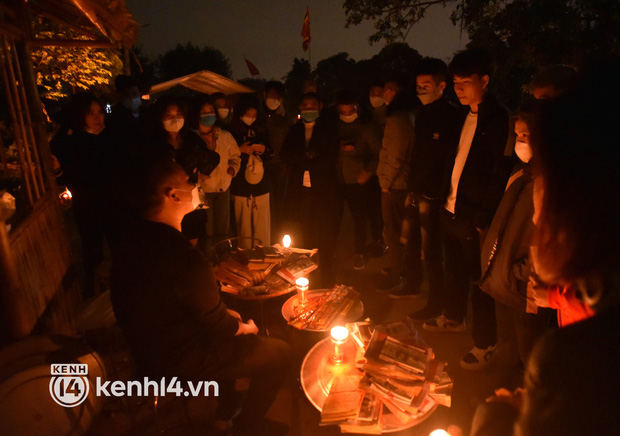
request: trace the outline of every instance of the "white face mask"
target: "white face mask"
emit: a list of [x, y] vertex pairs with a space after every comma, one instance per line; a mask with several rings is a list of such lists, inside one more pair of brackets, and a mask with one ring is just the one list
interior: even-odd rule
[[340, 115], [340, 120], [341, 120], [346, 123], [351, 123], [355, 121], [358, 117], [358, 113], [354, 113], [350, 115]]
[[532, 156], [532, 150], [529, 144], [525, 142], [521, 141], [517, 141], [515, 145], [515, 152], [518, 157], [522, 162], [527, 163], [531, 160]]
[[268, 109], [274, 111], [279, 108], [281, 104], [281, 100], [280, 99], [272, 98], [268, 98], [265, 100], [265, 104]]
[[220, 119], [225, 119], [228, 117], [229, 113], [230, 112], [228, 108], [219, 108], [218, 110], [217, 108], [218, 117], [219, 115]]
[[247, 116], [245, 116], [245, 115], [241, 117], [241, 121], [248, 126], [251, 126], [256, 120], [256, 118]]
[[173, 118], [166, 120], [163, 122], [164, 128], [167, 132], [176, 132], [180, 131], [184, 124], [184, 118]]
[[378, 108], [384, 105], [385, 103], [384, 98], [382, 97], [374, 96], [370, 96], [369, 100], [373, 108]]

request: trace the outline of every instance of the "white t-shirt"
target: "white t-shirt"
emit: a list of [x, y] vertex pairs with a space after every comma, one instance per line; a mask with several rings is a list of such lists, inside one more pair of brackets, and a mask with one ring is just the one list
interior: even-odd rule
[[461, 134], [454, 165], [452, 173], [450, 191], [446, 202], [444, 206], [446, 210], [454, 214], [458, 187], [459, 182], [469, 153], [476, 129], [477, 125], [478, 114], [473, 113], [470, 111], [466, 118], [462, 128]]

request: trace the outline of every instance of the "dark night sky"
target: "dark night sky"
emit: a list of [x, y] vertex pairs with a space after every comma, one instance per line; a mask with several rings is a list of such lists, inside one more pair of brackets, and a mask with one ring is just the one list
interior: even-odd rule
[[[180, 43], [190, 41], [197, 46], [210, 45], [219, 49], [230, 59], [235, 80], [246, 77], [250, 75], [243, 59], [243, 54], [257, 66], [265, 79], [280, 79], [290, 70], [294, 57], [307, 57], [307, 52], [303, 52], [300, 32], [307, 4], [310, 8], [312, 65], [329, 56], [345, 51], [355, 60], [367, 59], [378, 53], [383, 46], [382, 42], [369, 46], [368, 37], [372, 32], [372, 24], [366, 23], [348, 29], [344, 28], [345, 16], [341, 0], [212, 0], [127, 0], [127, 7], [137, 21], [143, 25], [138, 43], [142, 46], [145, 53], [153, 58]], [[425, 56], [431, 56], [449, 60], [455, 51], [464, 48], [467, 42], [466, 35], [461, 38], [458, 26], [453, 26], [449, 19], [450, 10], [437, 6], [430, 9], [425, 19], [411, 30], [406, 42]]]

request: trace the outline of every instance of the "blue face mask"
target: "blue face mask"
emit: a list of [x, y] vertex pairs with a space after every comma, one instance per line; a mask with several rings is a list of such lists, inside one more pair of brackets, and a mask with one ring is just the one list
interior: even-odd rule
[[307, 111], [301, 111], [301, 117], [304, 122], [309, 123], [316, 121], [316, 120], [319, 116], [319, 111], [314, 110], [311, 110]]
[[200, 123], [202, 126], [209, 127], [213, 126], [216, 121], [216, 115], [214, 114], [205, 114], [200, 117]]

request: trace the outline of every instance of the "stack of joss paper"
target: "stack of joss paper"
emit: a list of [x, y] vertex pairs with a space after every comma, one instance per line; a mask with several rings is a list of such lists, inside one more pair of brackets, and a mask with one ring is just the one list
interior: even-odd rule
[[334, 288], [318, 297], [311, 299], [303, 306], [299, 305], [294, 308], [295, 312], [293, 317], [289, 320], [288, 324], [300, 330], [307, 329], [321, 331], [326, 330], [335, 325], [343, 324], [349, 314], [358, 304], [360, 300], [360, 294], [352, 288], [344, 285], [336, 285]]
[[405, 428], [418, 418], [430, 412], [437, 404], [450, 407], [453, 383], [445, 370], [445, 364], [436, 359], [431, 349], [426, 347], [419, 338], [410, 320], [393, 323], [373, 326], [368, 323], [356, 323], [347, 325], [358, 348], [357, 368], [355, 372], [339, 375], [334, 379], [321, 413], [321, 425], [339, 424], [343, 433], [381, 434], [386, 413], [391, 413], [390, 421], [392, 426], [398, 424]]

